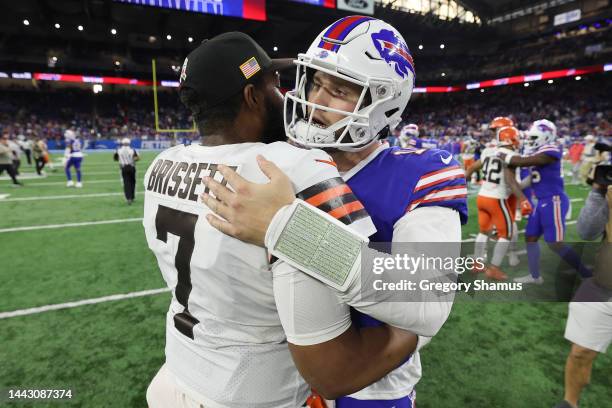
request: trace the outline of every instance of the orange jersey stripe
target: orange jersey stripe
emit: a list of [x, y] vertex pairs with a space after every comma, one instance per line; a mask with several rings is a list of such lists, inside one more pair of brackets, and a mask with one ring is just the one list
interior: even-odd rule
[[331, 165], [335, 167], [337, 167], [337, 164], [333, 161], [326, 160], [320, 159], [315, 159], [316, 162], [319, 162]]
[[364, 209], [362, 203], [358, 201], [353, 201], [353, 202], [343, 205], [332, 210], [327, 213], [337, 219], [341, 218], [347, 215], [360, 210]]
[[332, 199], [343, 195], [352, 192], [349, 186], [345, 184], [341, 184], [334, 187], [330, 188], [315, 195], [306, 200], [306, 202], [316, 207]]

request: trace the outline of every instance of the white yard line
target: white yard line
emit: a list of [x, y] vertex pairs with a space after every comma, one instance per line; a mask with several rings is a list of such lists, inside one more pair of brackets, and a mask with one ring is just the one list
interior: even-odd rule
[[574, 198], [569, 200], [571, 201], [569, 202], [577, 202], [584, 201], [584, 199], [582, 198]]
[[17, 310], [6, 312], [0, 312], [0, 319], [37, 314], [50, 311], [74, 308], [87, 305], [102, 303], [120, 300], [154, 295], [169, 292], [170, 288], [161, 288], [156, 289], [112, 295], [76, 301], [30, 308]]
[[[21, 172], [17, 177], [18, 180], [22, 180], [41, 179], [46, 178], [46, 174], [45, 176], [39, 176], [35, 173], [25, 173]], [[9, 176], [3, 175], [4, 176], [0, 176], [0, 181], [7, 180], [11, 180]]]
[[[124, 193], [115, 192], [113, 193], [104, 193], [82, 194], [65, 195], [45, 196], [24, 197], [12, 198], [7, 199], [0, 196], [0, 203], [6, 202], [27, 201], [52, 200], [62, 199], [83, 198], [105, 197], [108, 196], [123, 196]], [[144, 194], [144, 192], [136, 192], [136, 194]]]
[[109, 220], [95, 221], [72, 223], [61, 224], [41, 225], [30, 226], [16, 227], [0, 229], [0, 233], [6, 233], [23, 231], [27, 231], [47, 229], [53, 229], [71, 227], [77, 227], [95, 225], [113, 224], [118, 223], [138, 222], [142, 221], [142, 218], [129, 218], [125, 219], [119, 219]]
[[[118, 183], [119, 185], [121, 182], [121, 178], [119, 177], [115, 179], [101, 180], [92, 180], [94, 181], [83, 180], [83, 185], [86, 186], [89, 184]], [[65, 185], [67, 181], [59, 181], [55, 182], [32, 183], [26, 183], [26, 187], [46, 186], [59, 185]], [[72, 181], [75, 181], [74, 177]]]

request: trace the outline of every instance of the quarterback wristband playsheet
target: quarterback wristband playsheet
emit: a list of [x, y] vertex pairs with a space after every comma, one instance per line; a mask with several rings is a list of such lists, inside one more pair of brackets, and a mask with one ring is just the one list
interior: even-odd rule
[[367, 238], [360, 235], [339, 221], [331, 217], [317, 208], [297, 198], [292, 204], [283, 208], [277, 212], [268, 228], [265, 239], [266, 245], [272, 255], [334, 288], [345, 292], [361, 267], [361, 252], [362, 244], [368, 242]]

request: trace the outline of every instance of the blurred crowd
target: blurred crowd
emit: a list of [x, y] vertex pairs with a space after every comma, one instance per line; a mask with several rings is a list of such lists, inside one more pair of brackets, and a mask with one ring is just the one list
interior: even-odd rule
[[[0, 94], [0, 130], [10, 133], [16, 138], [22, 135], [29, 140], [41, 139], [61, 141], [66, 129], [72, 127], [84, 141], [100, 139], [120, 139], [126, 137], [147, 140], [164, 140], [172, 137], [168, 133], [156, 132], [153, 99], [152, 92], [128, 91], [93, 94], [91, 91], [73, 88], [28, 90], [14, 88], [3, 90]], [[192, 127], [190, 118], [174, 92], [160, 92], [158, 96], [159, 104], [159, 128], [164, 129], [188, 129]]]
[[477, 90], [452, 93], [432, 94], [416, 94], [410, 102], [403, 116], [405, 122], [419, 124], [421, 136], [431, 138], [452, 138], [470, 136], [476, 139], [482, 136], [488, 136], [487, 125], [496, 116], [510, 116], [520, 130], [526, 130], [534, 120], [546, 118], [556, 123], [559, 136], [565, 138], [575, 138], [591, 134], [597, 137], [612, 137], [612, 127], [610, 121], [612, 117], [612, 105], [606, 83], [606, 73], [583, 78], [579, 80], [569, 79], [558, 80], [549, 85], [546, 81], [531, 82], [529, 88], [520, 85], [484, 89], [484, 93]]
[[[451, 93], [431, 94], [414, 94], [403, 116], [405, 123], [415, 123], [420, 127], [420, 137], [437, 140], [443, 143], [469, 137], [476, 139], [488, 136], [487, 125], [495, 116], [510, 116], [521, 130], [525, 130], [534, 120], [546, 118], [556, 123], [560, 137], [570, 139], [591, 134], [598, 138], [612, 137], [612, 104], [606, 84], [607, 74], [586, 76], [579, 81], [571, 78], [558, 80], [551, 84], [546, 81], [531, 82], [529, 88], [519, 85]], [[0, 94], [0, 132], [8, 134], [13, 140], [41, 140], [62, 142], [65, 130], [72, 127], [84, 143], [102, 139], [118, 140], [125, 137], [146, 140], [166, 140], [174, 138], [173, 134], [156, 132], [152, 93], [139, 90], [93, 94], [87, 90], [70, 88], [27, 90], [21, 89], [4, 89]], [[178, 99], [177, 93], [174, 90], [158, 93], [160, 129], [176, 128], [187, 129], [192, 127], [191, 118]], [[195, 133], [179, 133], [176, 137], [192, 139], [200, 137]]]

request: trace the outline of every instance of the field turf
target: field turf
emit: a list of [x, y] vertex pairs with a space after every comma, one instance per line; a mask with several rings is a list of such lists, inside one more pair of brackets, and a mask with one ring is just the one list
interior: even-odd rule
[[[141, 223], [143, 194], [139, 194], [134, 205], [128, 207], [120, 193], [122, 188], [118, 168], [110, 153], [92, 153], [83, 160], [84, 189], [67, 189], [61, 164], [44, 178], [24, 178], [25, 188], [12, 188], [3, 176], [0, 184], [0, 205], [0, 313], [62, 303], [165, 287], [153, 256], [147, 248]], [[146, 387], [164, 360], [164, 321], [170, 293], [163, 293], [0, 319], [0, 389], [5, 394], [7, 388], [43, 388], [72, 389], [73, 399], [65, 403], [40, 402], [12, 403], [0, 399], [0, 405], [19, 406], [144, 407]], [[450, 318], [436, 338], [422, 352], [423, 378], [416, 390], [419, 408], [482, 407], [552, 407], [563, 395], [563, 369], [569, 346], [563, 336], [568, 303], [550, 302], [460, 302], [455, 305]], [[583, 395], [582, 407], [612, 407], [612, 355], [600, 355], [595, 364], [591, 384]], [[572, 219], [576, 218], [588, 189], [581, 186], [567, 186], [568, 195], [574, 199]], [[478, 231], [473, 195], [470, 199], [470, 222], [463, 230], [464, 238], [469, 239]], [[6, 229], [113, 220], [115, 223], [11, 231]], [[139, 192], [144, 171], [156, 153], [145, 152], [138, 166]], [[567, 228], [567, 240], [577, 240], [575, 223]], [[510, 270], [512, 276], [525, 274], [526, 270]], [[34, 173], [28, 165], [22, 167], [22, 173]], [[81, 197], [48, 198], [67, 195]]]

